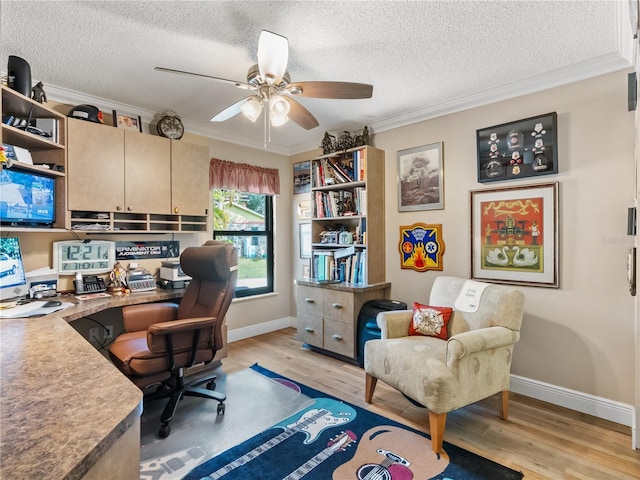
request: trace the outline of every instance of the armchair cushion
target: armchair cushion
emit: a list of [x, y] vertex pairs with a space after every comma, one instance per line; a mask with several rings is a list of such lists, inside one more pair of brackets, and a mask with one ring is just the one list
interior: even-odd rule
[[409, 328], [408, 335], [420, 335], [433, 336], [445, 340], [448, 338], [448, 330], [447, 326], [454, 310], [449, 307], [441, 307], [425, 305], [415, 302], [413, 304], [413, 316]]

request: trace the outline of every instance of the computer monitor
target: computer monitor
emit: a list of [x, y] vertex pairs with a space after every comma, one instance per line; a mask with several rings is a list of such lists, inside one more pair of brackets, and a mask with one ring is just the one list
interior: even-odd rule
[[26, 276], [18, 237], [0, 237], [0, 302], [25, 296], [28, 292]]

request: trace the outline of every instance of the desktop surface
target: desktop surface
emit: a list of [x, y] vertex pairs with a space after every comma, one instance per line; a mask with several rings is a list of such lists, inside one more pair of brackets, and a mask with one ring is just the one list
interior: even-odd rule
[[141, 410], [142, 392], [122, 374], [68, 323], [74, 320], [112, 307], [181, 298], [183, 291], [158, 290], [82, 301], [71, 295], [57, 297], [62, 303], [71, 302], [72, 306], [42, 317], [0, 318], [0, 388], [3, 393], [2, 408], [0, 412], [0, 461], [3, 477], [15, 479], [47, 478], [51, 479], [80, 478], [99, 462], [102, 455], [115, 445], [126, 431], [139, 425]]

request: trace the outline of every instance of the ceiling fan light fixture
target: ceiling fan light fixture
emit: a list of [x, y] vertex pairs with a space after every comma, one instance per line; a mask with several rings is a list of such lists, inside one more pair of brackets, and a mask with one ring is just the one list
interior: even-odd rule
[[288, 122], [289, 118], [287, 115], [281, 115], [277, 116], [271, 115], [270, 118], [271, 125], [274, 127], [278, 127]]
[[260, 34], [258, 46], [258, 61], [260, 76], [270, 85], [276, 85], [280, 83], [286, 71], [288, 60], [288, 40], [286, 37], [264, 30]]
[[262, 101], [257, 96], [253, 96], [246, 102], [242, 105], [241, 110], [246, 117], [254, 124], [259, 117], [261, 113], [262, 109]]
[[270, 114], [273, 116], [287, 116], [290, 110], [290, 105], [284, 97], [277, 94], [273, 95], [269, 98], [269, 102]]

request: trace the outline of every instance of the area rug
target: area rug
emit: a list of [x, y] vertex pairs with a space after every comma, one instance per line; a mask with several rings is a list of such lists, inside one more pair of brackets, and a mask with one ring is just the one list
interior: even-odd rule
[[308, 480], [410, 480], [414, 479], [455, 480], [522, 480], [522, 474], [446, 442], [440, 455], [433, 453], [429, 436], [416, 430], [281, 376], [255, 364], [252, 369], [314, 400], [311, 405], [238, 445], [219, 454], [195, 468], [185, 476], [184, 480], [205, 480], [223, 478], [227, 480], [277, 479], [290, 480], [304, 478]]

